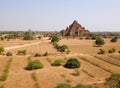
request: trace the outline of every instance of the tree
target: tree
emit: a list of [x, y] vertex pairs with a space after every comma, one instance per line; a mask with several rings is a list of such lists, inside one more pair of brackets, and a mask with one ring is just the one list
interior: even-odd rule
[[4, 47], [0, 47], [0, 55], [3, 51], [4, 53], [5, 48], [4, 50]]
[[59, 40], [58, 36], [54, 35], [56, 36], [52, 36], [51, 42], [54, 43], [54, 42], [58, 42]]
[[111, 39], [111, 42], [114, 42], [112, 43], [117, 42], [118, 38], [116, 37], [115, 37]]
[[97, 38], [95, 42], [96, 44], [96, 45], [100, 46], [105, 44], [104, 40], [103, 39], [99, 37], [100, 38]]
[[66, 68], [79, 68], [80, 66], [80, 62], [75, 58], [70, 58], [65, 65]]
[[24, 38], [22, 39], [27, 40], [33, 40], [34, 39], [32, 33], [27, 32], [24, 34]]

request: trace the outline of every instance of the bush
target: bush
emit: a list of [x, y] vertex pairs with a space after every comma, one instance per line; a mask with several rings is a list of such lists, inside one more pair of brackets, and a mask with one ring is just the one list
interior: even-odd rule
[[100, 50], [98, 53], [99, 54], [105, 54], [105, 50], [101, 49]]
[[79, 69], [75, 69], [73, 73], [71, 73], [75, 76], [79, 76], [80, 74], [80, 70]]
[[53, 88], [72, 88], [71, 85], [64, 83], [60, 84], [59, 84], [55, 87]]
[[72, 88], [94, 88], [92, 86], [88, 85], [83, 85], [79, 84], [76, 86]]
[[20, 55], [26, 55], [27, 54], [27, 50], [18, 50], [17, 54]]
[[112, 74], [108, 79], [107, 77], [106, 81], [105, 85], [109, 87], [107, 88], [120, 88], [120, 74]]
[[40, 55], [42, 54], [37, 53], [33, 56], [38, 57], [42, 56]]
[[12, 53], [11, 52], [7, 52], [6, 55], [7, 56], [12, 56]]
[[27, 70], [31, 70], [43, 68], [43, 64], [38, 60], [33, 60], [35, 61], [30, 60], [28, 63], [27, 67], [26, 68]]
[[7, 78], [7, 73], [5, 71], [2, 75], [1, 77], [0, 75], [0, 81], [5, 81]]
[[47, 51], [44, 53], [44, 56], [48, 56], [49, 55]]
[[65, 65], [66, 68], [79, 68], [80, 66], [80, 62], [75, 58], [70, 58]]
[[120, 53], [120, 51], [117, 52]]
[[4, 47], [0, 47], [0, 54], [5, 51]]
[[115, 49], [113, 48], [109, 50], [108, 53], [114, 53], [115, 51]]
[[59, 40], [58, 36], [54, 35], [56, 36], [52, 36], [51, 41], [52, 43], [56, 42], [60, 41]]
[[104, 40], [103, 39], [99, 37], [100, 38], [97, 38], [95, 42], [96, 44], [96, 45], [100, 46], [105, 44]]
[[56, 60], [55, 60], [52, 65], [54, 66], [58, 66], [66, 64], [65, 63], [65, 61], [60, 59]]
[[66, 49], [68, 49], [68, 46], [66, 45], [59, 46], [58, 44], [57, 49], [57, 50], [61, 52], [65, 52]]
[[117, 42], [118, 38], [116, 37], [115, 37], [111, 39], [111, 42], [114, 42], [112, 43]]

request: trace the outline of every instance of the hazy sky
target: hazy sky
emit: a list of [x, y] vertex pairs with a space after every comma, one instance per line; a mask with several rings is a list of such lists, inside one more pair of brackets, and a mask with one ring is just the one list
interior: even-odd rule
[[65, 28], [75, 20], [76, 20], [83, 26], [87, 29], [91, 31], [120, 31], [120, 0], [0, 0], [0, 30], [12, 30], [17, 31], [17, 30], [21, 31], [25, 31], [26, 30], [31, 29], [35, 31], [37, 30], [42, 31], [58, 31]]

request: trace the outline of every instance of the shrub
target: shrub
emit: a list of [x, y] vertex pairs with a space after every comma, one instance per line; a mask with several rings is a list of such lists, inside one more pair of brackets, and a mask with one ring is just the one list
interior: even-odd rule
[[66, 45], [59, 46], [58, 44], [57, 49], [57, 50], [61, 52], [65, 52], [66, 49], [68, 49], [68, 46]]
[[42, 56], [40, 55], [42, 54], [37, 53], [33, 56], [38, 57]]
[[49, 55], [47, 51], [44, 53], [44, 56], [48, 56]]
[[28, 63], [27, 68], [26, 66], [27, 70], [31, 70], [43, 68], [43, 64], [38, 60], [33, 60], [35, 61], [30, 60]]
[[68, 50], [67, 49], [66, 54], [70, 54], [70, 50]]
[[108, 79], [107, 77], [106, 81], [105, 85], [109, 87], [107, 88], [120, 88], [120, 74], [112, 74]]
[[115, 51], [115, 49], [113, 48], [109, 50], [108, 53], [114, 53]]
[[76, 86], [72, 88], [94, 88], [92, 86], [88, 85], [83, 85], [79, 84]]
[[120, 53], [120, 51], [117, 52]]
[[5, 51], [4, 47], [0, 47], [0, 54]]
[[115, 37], [111, 39], [111, 42], [114, 42], [112, 43], [117, 42], [118, 38], [116, 37]]
[[27, 54], [27, 50], [18, 50], [17, 54], [20, 55], [26, 55]]
[[70, 58], [65, 65], [66, 68], [79, 68], [80, 66], [80, 62], [75, 58]]
[[99, 54], [105, 54], [105, 50], [101, 49], [100, 50], [98, 53]]
[[12, 56], [12, 53], [11, 52], [7, 52], [6, 55], [7, 56]]
[[4, 85], [1, 85], [0, 88], [5, 88]]
[[60, 41], [59, 40], [58, 36], [54, 35], [56, 36], [52, 36], [51, 41], [52, 43], [56, 42]]
[[55, 87], [53, 88], [72, 88], [71, 85], [64, 83], [60, 84], [59, 84]]
[[66, 64], [65, 63], [65, 61], [60, 59], [58, 59], [54, 61], [52, 65], [54, 66], [58, 66]]
[[79, 69], [75, 69], [73, 73], [74, 76], [79, 76], [80, 74], [80, 70]]
[[7, 72], [5, 72], [1, 75], [3, 76], [0, 76], [0, 81], [5, 81], [7, 78]]
[[105, 44], [104, 40], [103, 39], [99, 37], [100, 38], [97, 38], [95, 42], [96, 44], [96, 45], [100, 46]]

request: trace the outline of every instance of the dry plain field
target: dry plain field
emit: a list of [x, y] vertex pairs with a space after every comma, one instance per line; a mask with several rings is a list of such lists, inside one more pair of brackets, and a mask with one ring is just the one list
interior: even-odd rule
[[[94, 40], [88, 40], [68, 39], [63, 39], [61, 40], [60, 40], [59, 44], [64, 44], [68, 45], [69, 49], [71, 52], [71, 54], [67, 55], [63, 53], [64, 54], [61, 54], [55, 50], [49, 40], [41, 41], [40, 40], [32, 41], [19, 41], [17, 40], [13, 41], [8, 41], [7, 43], [2, 41], [2, 44], [0, 40], [0, 43], [1, 45], [7, 48], [25, 45], [27, 44], [31, 44], [33, 45], [30, 45], [17, 48], [10, 49], [6, 50], [14, 53], [14, 56], [12, 56], [12, 60], [8, 75], [7, 80], [3, 82], [0, 82], [0, 85], [4, 85], [5, 87], [6, 88], [36, 88], [35, 83], [31, 76], [33, 72], [35, 72], [37, 77], [37, 78], [40, 88], [53, 88], [59, 83], [68, 83], [74, 86], [80, 83], [83, 84], [92, 84], [90, 85], [96, 84], [100, 84], [104, 83], [105, 79], [111, 75], [113, 71], [113, 73], [120, 73], [120, 66], [116, 66], [114, 63], [117, 61], [120, 61], [120, 54], [117, 53], [113, 54], [106, 54], [101, 56], [97, 55], [98, 50], [99, 52], [99, 47], [93, 47], [94, 43]], [[52, 67], [50, 61], [48, 60], [53, 61], [56, 59], [62, 59], [66, 60], [66, 58], [70, 58], [71, 57], [76, 57], [81, 62], [80, 75], [81, 76], [75, 76], [71, 74], [73, 74], [75, 70], [73, 69], [67, 69], [62, 66], [57, 67], [53, 66]], [[25, 68], [27, 65], [29, 56], [31, 56], [31, 59], [34, 60], [39, 60], [44, 64], [44, 68], [36, 70], [31, 71], [25, 70]], [[116, 48], [114, 49], [119, 50], [120, 48], [120, 41], [119, 41], [116, 43], [110, 43], [108, 38], [107, 40], [106, 38], [106, 44], [100, 48], [106, 49], [107, 50], [111, 48]], [[0, 74], [1, 76], [9, 59], [10, 59], [10, 57], [4, 56], [0, 56]], [[22, 56], [16, 55], [17, 50], [23, 50], [21, 49], [26, 49], [28, 52], [28, 54], [24, 56]], [[33, 57], [33, 54], [37, 53], [41, 53], [42, 54], [47, 51], [52, 55], [47, 56], [37, 57]], [[107, 61], [109, 60], [109, 59], [106, 57], [112, 58], [111, 61], [116, 61], [111, 63]], [[36, 44], [32, 44], [33, 43], [39, 42], [40, 41], [40, 43]], [[99, 59], [98, 57], [102, 58], [104, 59]], [[102, 88], [101, 86], [98, 88]], [[13, 44], [11, 43], [14, 42]], [[16, 45], [15, 43], [16, 41]]]

